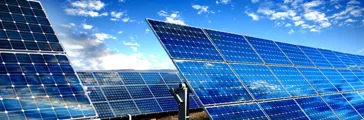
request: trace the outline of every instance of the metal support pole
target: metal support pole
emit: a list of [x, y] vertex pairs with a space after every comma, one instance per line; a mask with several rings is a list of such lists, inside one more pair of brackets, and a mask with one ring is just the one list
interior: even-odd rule
[[171, 88], [171, 90], [170, 90], [178, 104], [179, 108], [178, 115], [179, 113], [179, 120], [189, 120], [189, 91], [187, 85], [185, 83], [181, 83], [177, 89]]
[[130, 120], [132, 120], [132, 115], [131, 114], [127, 114], [129, 119]]

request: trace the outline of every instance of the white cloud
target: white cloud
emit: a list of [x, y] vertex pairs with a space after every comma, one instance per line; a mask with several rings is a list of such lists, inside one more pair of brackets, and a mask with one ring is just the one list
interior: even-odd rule
[[294, 22], [295, 26], [299, 26], [305, 23], [304, 21], [298, 21]]
[[93, 26], [91, 25], [86, 24], [82, 24], [83, 29], [84, 29], [88, 30], [93, 28]]
[[121, 20], [124, 22], [132, 22], [132, 20], [128, 17], [124, 18]]
[[210, 11], [208, 10], [209, 6], [197, 5], [192, 5], [192, 8], [198, 11], [198, 14], [205, 13], [210, 13], [214, 14], [216, 12]]
[[75, 24], [74, 23], [70, 23], [68, 24], [61, 24], [62, 27], [71, 28], [75, 26]]
[[245, 15], [246, 14], [252, 18], [254, 22], [255, 21], [258, 21], [259, 20], [259, 16], [257, 14], [253, 13], [252, 13], [245, 11]]
[[347, 3], [350, 5], [356, 5], [361, 4], [359, 1], [353, 0], [351, 0]]
[[180, 24], [185, 25], [184, 21], [183, 20], [180, 16], [179, 12], [177, 11], [173, 12], [170, 14], [169, 14], [165, 11], [164, 10], [160, 10], [157, 14], [160, 16], [165, 17], [165, 21], [171, 23]]
[[294, 32], [294, 30], [292, 29], [287, 33], [289, 34], [293, 34]]
[[267, 8], [259, 8], [257, 12], [265, 15], [271, 15], [276, 12]]
[[83, 1], [68, 1], [70, 5], [70, 6], [65, 9], [66, 14], [71, 15], [77, 16], [94, 17], [106, 16], [108, 15], [107, 12], [99, 12], [105, 5], [102, 1], [98, 0], [87, 0]]
[[311, 11], [306, 13], [305, 12], [304, 17], [307, 21], [308, 20], [320, 22], [326, 21], [329, 19], [327, 18], [326, 17], [325, 13], [317, 12], [319, 11]]
[[251, 0], [252, 3], [258, 3], [260, 1], [258, 0]]
[[345, 19], [345, 23], [353, 23], [357, 21], [358, 20], [354, 20], [350, 18], [346, 20]]
[[124, 12], [117, 12], [113, 11], [110, 13], [111, 17], [118, 19], [122, 17], [124, 14]]
[[309, 32], [320, 32], [320, 30], [313, 28], [309, 30], [311, 31]]
[[291, 27], [293, 25], [289, 23], [288, 23], [284, 26], [287, 27]]
[[353, 17], [358, 17], [362, 16], [362, 12], [364, 11], [364, 7], [363, 9], [355, 9], [351, 11], [350, 10], [350, 15], [355, 16]]
[[364, 48], [363, 48], [359, 50], [360, 53], [364, 52]]
[[107, 39], [115, 39], [113, 40], [117, 39], [117, 38], [111, 35], [104, 33], [94, 33], [93, 35], [95, 36], [97, 40], [95, 41], [98, 42], [103, 43], [101, 42]]
[[149, 32], [151, 30], [147, 29], [146, 28], [145, 32]]
[[124, 0], [119, 0], [119, 2], [123, 2], [122, 3], [126, 1]]
[[121, 34], [123, 33], [123, 31], [119, 31], [116, 33]]
[[278, 20], [283, 20], [290, 19], [292, 17], [296, 16], [296, 12], [293, 10], [289, 10], [284, 12], [279, 12], [273, 13], [270, 19], [273, 20], [280, 19]]
[[316, 0], [314, 1], [308, 2], [303, 4], [304, 11], [305, 9], [306, 11], [311, 9], [312, 8], [318, 7], [319, 6], [323, 4], [323, 1]]
[[131, 47], [129, 48], [133, 49], [133, 51], [137, 52], [137, 48], [141, 45], [140, 44], [134, 41], [135, 42], [132, 42], [128, 41], [130, 42], [123, 41], [123, 44], [126, 46]]
[[224, 4], [228, 4], [232, 1], [228, 0], [217, 0], [216, 3], [217, 4], [221, 4], [219, 3]]

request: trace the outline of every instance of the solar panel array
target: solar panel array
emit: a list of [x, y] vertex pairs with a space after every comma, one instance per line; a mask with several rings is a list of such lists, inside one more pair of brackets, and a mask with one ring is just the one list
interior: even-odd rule
[[[176, 71], [172, 72], [168, 71], [99, 71], [85, 71], [83, 72], [77, 72], [77, 73], [81, 80], [88, 93], [92, 103], [94, 105], [99, 116], [99, 118], [111, 118], [127, 116], [129, 114], [134, 116], [137, 115], [158, 113], [176, 111], [178, 110], [178, 105], [176, 101], [169, 90], [172, 88], [178, 88], [179, 84], [182, 82], [178, 75]], [[191, 94], [190, 99], [190, 108], [193, 109], [199, 108], [199, 104], [195, 101], [195, 97]]]
[[364, 88], [364, 56], [362, 56], [315, 48], [279, 42], [213, 30], [169, 23], [155, 20], [147, 19], [149, 24], [165, 49], [192, 90], [211, 118], [215, 120], [234, 119], [349, 119], [363, 119], [363, 114], [362, 106], [364, 98], [362, 89]]
[[48, 120], [59, 119], [92, 118], [97, 116], [77, 76], [63, 50], [52, 28], [40, 3], [38, 2], [23, 0], [0, 0], [0, 119], [3, 120], [43, 119]]

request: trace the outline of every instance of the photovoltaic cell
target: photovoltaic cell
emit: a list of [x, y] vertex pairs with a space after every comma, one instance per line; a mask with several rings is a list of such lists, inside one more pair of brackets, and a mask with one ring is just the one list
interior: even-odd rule
[[176, 65], [188, 80], [190, 86], [199, 97], [200, 101], [204, 104], [212, 104], [230, 102], [235, 102], [248, 101], [253, 100], [243, 85], [230, 69], [228, 65], [224, 63], [203, 62], [181, 61], [176, 61]]
[[206, 60], [223, 61], [222, 57], [220, 55], [213, 45], [209, 40], [202, 30], [202, 29], [191, 27], [177, 25], [163, 22], [155, 21], [148, 21], [152, 27], [153, 27], [155, 32], [163, 43], [164, 43], [164, 47], [165, 47], [171, 57], [177, 59], [193, 59]]
[[298, 46], [290, 44], [279, 42], [275, 42], [281, 49], [285, 54], [293, 63], [294, 65], [299, 66], [314, 66], [314, 65], [309, 59], [300, 49], [299, 47], [298, 49]]
[[253, 65], [235, 64], [231, 64], [232, 67], [234, 71], [238, 74], [239, 78], [243, 81], [245, 86], [246, 86], [256, 99], [263, 99], [280, 98], [289, 97], [289, 95], [285, 90], [283, 87], [270, 71], [266, 66], [258, 65]]
[[324, 101], [318, 96], [318, 97], [301, 98], [297, 99], [296, 100], [299, 105], [308, 116], [309, 118], [313, 120], [317, 120], [321, 119], [321, 120], [325, 119], [330, 120], [338, 120], [337, 116], [334, 113]]
[[348, 102], [355, 108], [357, 112], [359, 112], [362, 117], [364, 114], [364, 100], [358, 93], [354, 92], [351, 93], [344, 93], [343, 95]]
[[349, 91], [354, 90], [350, 84], [335, 70], [333, 69], [320, 69], [320, 70], [328, 79], [336, 88], [337, 90], [342, 91]]
[[337, 70], [346, 80], [347, 81], [351, 84], [352, 87], [356, 90], [364, 89], [364, 85], [361, 80], [356, 77], [350, 70]]
[[316, 68], [298, 68], [298, 69], [302, 74], [313, 86], [317, 91], [317, 92], [321, 93], [325, 93], [338, 92], [331, 82]]
[[267, 115], [268, 113], [269, 118], [274, 120], [274, 119], [278, 120], [279, 119], [287, 119], [285, 120], [292, 119], [299, 119], [304, 120], [304, 119], [308, 120], [307, 116], [304, 113], [299, 107], [293, 100], [282, 100], [280, 101], [276, 101], [259, 103]]
[[263, 64], [263, 62], [262, 61], [244, 38], [243, 36], [239, 35], [216, 31], [204, 29], [213, 42], [220, 51], [224, 57], [228, 62], [235, 62], [254, 63], [259, 63]]
[[308, 47], [304, 46], [299, 46], [299, 47], [307, 56], [308, 57], [309, 57], [316, 66], [321, 68], [322, 67], [332, 68], [333, 67], [320, 52], [315, 48]]
[[350, 54], [346, 54], [348, 58], [352, 61], [353, 61], [353, 62], [357, 68], [364, 68], [364, 61], [363, 63], [357, 55]]
[[270, 68], [273, 72], [275, 74], [285, 87], [292, 96], [299, 96], [312, 95], [317, 94], [315, 91], [305, 79], [297, 70], [296, 68], [292, 67], [286, 67], [270, 66]]
[[[162, 112], [178, 111], [178, 105], [169, 90], [171, 88], [177, 88], [181, 82], [180, 78], [178, 77], [176, 72], [153, 71], [153, 70], [144, 72], [134, 71], [129, 71], [88, 71], [78, 72], [82, 83], [88, 83], [83, 85], [86, 88], [91, 100], [92, 104], [99, 104], [100, 106], [96, 107], [100, 118], [105, 119], [110, 118], [114, 118], [126, 116], [129, 114], [135, 116], [143, 114], [150, 114]], [[194, 96], [192, 94], [190, 97], [190, 109], [200, 108], [199, 104], [194, 100]], [[98, 112], [104, 110], [109, 110], [112, 112]], [[101, 107], [101, 105], [107, 105], [107, 107]], [[98, 83], [102, 82], [102, 84]]]
[[338, 58], [334, 52], [330, 50], [318, 49], [319, 51], [331, 64], [333, 66], [336, 68], [346, 68], [347, 66]]
[[251, 37], [245, 36], [252, 45], [267, 64], [271, 64], [288, 65], [292, 65], [292, 64], [273, 41], [266, 40], [258, 38]]
[[334, 111], [341, 119], [349, 120], [354, 119], [358, 120], [363, 118], [355, 111], [355, 110], [344, 98], [341, 94], [338, 94], [334, 95], [330, 95], [324, 96], [322, 97]]
[[349, 68], [356, 68], [357, 67], [355, 63], [344, 53], [333, 51], [338, 58]]
[[206, 108], [207, 111], [211, 116], [213, 120], [252, 120], [256, 119], [263, 120], [268, 120], [268, 119], [255, 102], [252, 104], [243, 104], [224, 106], [210, 107]]

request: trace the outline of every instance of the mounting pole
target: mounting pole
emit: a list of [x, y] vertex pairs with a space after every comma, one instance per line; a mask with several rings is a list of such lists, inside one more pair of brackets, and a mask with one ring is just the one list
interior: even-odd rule
[[177, 89], [171, 88], [170, 90], [178, 104], [179, 108], [178, 115], [179, 113], [179, 120], [189, 120], [189, 91], [187, 85], [185, 83], [181, 83]]

